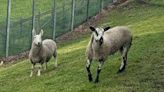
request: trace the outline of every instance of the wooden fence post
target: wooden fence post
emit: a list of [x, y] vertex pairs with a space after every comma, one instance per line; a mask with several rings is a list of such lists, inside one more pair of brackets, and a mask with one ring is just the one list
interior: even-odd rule
[[9, 39], [10, 34], [9, 36], [10, 30], [10, 22], [11, 8], [11, 0], [8, 0], [7, 5], [7, 15], [6, 22], [7, 20], [6, 29], [6, 57], [10, 56], [9, 55], [9, 43], [10, 37]]
[[103, 0], [100, 0], [100, 11], [99, 11], [100, 13], [103, 9]]

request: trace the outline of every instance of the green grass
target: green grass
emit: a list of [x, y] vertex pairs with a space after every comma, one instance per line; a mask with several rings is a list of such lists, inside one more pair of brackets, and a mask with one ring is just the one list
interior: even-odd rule
[[[54, 59], [51, 60], [48, 65], [49, 65], [48, 70], [44, 71], [40, 77], [34, 76], [31, 79], [29, 76], [31, 63], [30, 65], [29, 60], [25, 60], [21, 62], [17, 63], [13, 65], [7, 65], [0, 68], [0, 92], [48, 92], [108, 92], [163, 92], [164, 90], [164, 45], [164, 14], [164, 10], [163, 12], [164, 7], [153, 5], [150, 6], [146, 5], [139, 5], [133, 2], [131, 5], [125, 8], [111, 11], [108, 15], [99, 22], [99, 26], [105, 26], [109, 25], [113, 26], [118, 25], [129, 25], [134, 36], [132, 48], [131, 48], [128, 59], [128, 64], [127, 68], [125, 72], [121, 74], [116, 74], [120, 64], [121, 63], [119, 59], [119, 53], [112, 56], [106, 61], [102, 71], [100, 75], [100, 81], [98, 84], [90, 83], [88, 82], [85, 67], [85, 52], [86, 46], [89, 40], [89, 34], [80, 38], [75, 40], [69, 41], [58, 46], [58, 51], [59, 55], [58, 56], [59, 66], [57, 69], [53, 69]], [[93, 62], [91, 69], [95, 79], [96, 72], [97, 62]]]

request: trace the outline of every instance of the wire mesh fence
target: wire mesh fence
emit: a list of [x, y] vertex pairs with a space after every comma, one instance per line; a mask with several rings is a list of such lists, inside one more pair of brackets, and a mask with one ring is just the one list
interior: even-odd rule
[[1, 1], [3, 0], [0, 0], [0, 4], [4, 3], [2, 4], [4, 5], [0, 5], [0, 10], [1, 8], [0, 13], [0, 57], [6, 56], [5, 55], [5, 50], [6, 44], [5, 46], [6, 40], [6, 22], [7, 8], [7, 0]]
[[[40, 29], [44, 29], [44, 37], [42, 38], [48, 38], [53, 39], [67, 32], [73, 30], [71, 29], [75, 27], [86, 21], [87, 21], [87, 19], [97, 14], [102, 8], [106, 6], [112, 2], [112, 0], [1, 0], [0, 3], [0, 32], [0, 57], [2, 57], [19, 54], [20, 53], [29, 50], [31, 46], [32, 39], [31, 34], [32, 28], [35, 28], [39, 33]], [[11, 3], [10, 8], [11, 6], [10, 15], [6, 16], [9, 9], [9, 2]], [[5, 30], [9, 29], [9, 31]], [[8, 34], [8, 39], [7, 37]]]

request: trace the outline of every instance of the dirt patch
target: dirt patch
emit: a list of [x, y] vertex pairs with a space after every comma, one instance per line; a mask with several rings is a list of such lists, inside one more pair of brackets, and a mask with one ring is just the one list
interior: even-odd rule
[[29, 51], [27, 51], [13, 56], [5, 57], [0, 58], [0, 66], [3, 64], [13, 63], [17, 63], [14, 61], [17, 61], [21, 59], [27, 59], [28, 57], [28, 55]]
[[[60, 44], [60, 43], [71, 40], [79, 38], [84, 35], [90, 32], [91, 31], [88, 31], [89, 26], [97, 26], [98, 22], [99, 21], [109, 13], [109, 11], [110, 11], [116, 8], [125, 6], [130, 2], [128, 1], [133, 1], [131, 0], [123, 0], [124, 3], [120, 2], [122, 3], [116, 5], [114, 4], [110, 5], [106, 7], [99, 13], [95, 16], [94, 16], [89, 19], [88, 20], [88, 21], [79, 26], [74, 29], [74, 31], [69, 32], [61, 36], [56, 39], [56, 42]], [[5, 64], [12, 63], [16, 63], [15, 61], [26, 59], [28, 58], [28, 55], [29, 51], [28, 51], [21, 53], [17, 55], [6, 57], [4, 57], [0, 58], [0, 64], [2, 61], [2, 63], [4, 62]]]

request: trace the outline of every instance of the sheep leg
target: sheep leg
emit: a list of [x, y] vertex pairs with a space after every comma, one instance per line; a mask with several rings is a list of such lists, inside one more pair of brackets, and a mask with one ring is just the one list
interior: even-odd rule
[[47, 70], [47, 62], [45, 62], [45, 70]]
[[95, 83], [98, 83], [99, 81], [99, 75], [101, 71], [102, 67], [104, 63], [104, 61], [105, 60], [101, 59], [100, 58], [99, 63], [97, 70], [97, 77], [96, 75]]
[[55, 67], [57, 67], [58, 66], [57, 61], [57, 57], [55, 57]]
[[[43, 60], [42, 64], [46, 65], [45, 66], [44, 70], [47, 70], [47, 63], [50, 59], [51, 58], [47, 58], [43, 59]], [[44, 64], [44, 63], [45, 63], [46, 64]]]
[[44, 70], [44, 65], [45, 64], [41, 63], [41, 69]]
[[90, 69], [91, 64], [92, 60], [90, 59], [88, 59], [86, 63], [86, 70], [87, 68], [89, 82], [90, 82], [94, 79], [92, 79], [92, 75]]
[[122, 52], [121, 50], [122, 57], [121, 55], [122, 59], [122, 62], [120, 67], [117, 73], [120, 73], [124, 71], [127, 63], [127, 56], [128, 48], [123, 48]]
[[38, 71], [37, 76], [40, 76], [41, 74], [41, 69], [42, 65], [41, 65], [37, 68], [39, 68]]
[[35, 66], [35, 64], [32, 64], [31, 69], [30, 77], [34, 76], [33, 75], [34, 70]]
[[57, 67], [58, 66], [57, 61], [57, 55], [55, 54], [53, 55], [55, 59], [55, 65], [53, 66]]

